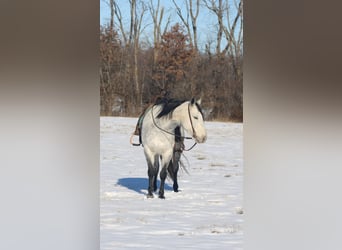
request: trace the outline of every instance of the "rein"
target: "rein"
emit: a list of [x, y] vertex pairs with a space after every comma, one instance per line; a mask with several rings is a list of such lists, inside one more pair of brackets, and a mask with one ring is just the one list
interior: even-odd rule
[[188, 149], [183, 148], [183, 151], [189, 151], [194, 148], [197, 144], [197, 142], [196, 142]]
[[194, 129], [192, 120], [190, 112], [190, 102], [188, 105], [188, 113], [191, 125], [193, 133], [193, 137], [196, 137], [196, 133]]
[[[172, 133], [160, 127], [156, 124], [155, 119], [153, 114], [153, 110], [154, 106], [152, 106], [151, 111], [152, 119], [155, 126], [162, 131], [166, 133], [174, 136], [179, 138], [188, 139], [192, 139], [192, 137], [189, 137], [177, 135], [174, 133]], [[189, 102], [188, 109], [188, 113], [190, 121], [190, 122], [192, 129], [194, 138], [196, 135], [196, 133], [194, 129], [193, 124], [191, 117], [190, 110], [190, 104]], [[194, 148], [197, 143], [196, 141], [192, 146], [188, 149], [183, 148], [182, 150], [187, 151], [189, 151]]]

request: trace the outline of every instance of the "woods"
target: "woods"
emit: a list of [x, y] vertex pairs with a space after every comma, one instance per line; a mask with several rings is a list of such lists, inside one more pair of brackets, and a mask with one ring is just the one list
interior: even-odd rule
[[[194, 0], [172, 1], [173, 6], [167, 10], [159, 1], [150, 1], [129, 0], [129, 24], [125, 23], [119, 0], [109, 0], [110, 12], [110, 21], [100, 27], [100, 76], [101, 116], [138, 116], [145, 106], [152, 102], [158, 96], [167, 94], [171, 98], [189, 99], [193, 96], [202, 99], [202, 105], [206, 120], [224, 120], [243, 121], [243, 116], [243, 85], [243, 1], [207, 0]], [[209, 34], [205, 34], [207, 38], [203, 46], [199, 46], [199, 34], [203, 34], [198, 25], [200, 11], [206, 11], [215, 21], [214, 29]], [[152, 30], [148, 36], [153, 42], [141, 38], [141, 34], [149, 28]], [[180, 8], [181, 3], [186, 8]], [[174, 17], [170, 14], [174, 12]]]

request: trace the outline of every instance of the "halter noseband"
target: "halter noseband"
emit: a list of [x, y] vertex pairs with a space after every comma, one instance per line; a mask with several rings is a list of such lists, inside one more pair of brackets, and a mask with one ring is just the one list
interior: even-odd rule
[[191, 118], [190, 107], [190, 103], [189, 101], [188, 108], [188, 113], [189, 117], [192, 130], [193, 134], [192, 132], [193, 136], [191, 137], [196, 138], [196, 132], [193, 126], [192, 117]]

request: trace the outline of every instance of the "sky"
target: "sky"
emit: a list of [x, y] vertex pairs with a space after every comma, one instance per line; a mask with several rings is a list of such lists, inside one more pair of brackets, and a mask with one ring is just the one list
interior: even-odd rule
[[[198, 45], [200, 49], [204, 49], [205, 45], [209, 40], [215, 42], [216, 38], [217, 26], [217, 20], [214, 14], [210, 13], [206, 7], [202, 5], [200, 9], [199, 15], [197, 19], [198, 33]], [[161, 0], [160, 5], [165, 7], [164, 20], [165, 22], [168, 16], [171, 15], [171, 26], [177, 22], [181, 23], [181, 19], [177, 15], [173, 2], [170, 0]], [[141, 40], [147, 41], [152, 45], [153, 34], [152, 36], [153, 25], [148, 10], [145, 14], [144, 19], [145, 28], [141, 36]], [[110, 9], [108, 4], [109, 0], [100, 0], [100, 24], [103, 25], [109, 23], [110, 19]], [[129, 21], [129, 0], [119, 0], [119, 6], [121, 10], [122, 14], [124, 18], [124, 23], [128, 31]], [[186, 10], [184, 0], [177, 0], [176, 2], [182, 10], [185, 16]], [[234, 17], [236, 10], [233, 0], [230, 0], [232, 7], [232, 17]], [[151, 1], [145, 0], [145, 3], [149, 3]], [[223, 40], [223, 46], [226, 44]]]

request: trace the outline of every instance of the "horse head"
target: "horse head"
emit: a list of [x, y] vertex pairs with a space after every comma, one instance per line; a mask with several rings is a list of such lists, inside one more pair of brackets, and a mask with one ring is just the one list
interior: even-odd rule
[[207, 135], [206, 130], [204, 124], [204, 119], [202, 110], [200, 105], [201, 103], [201, 99], [200, 99], [196, 101], [195, 98], [192, 98], [188, 106], [188, 113], [189, 119], [188, 117], [189, 122], [185, 123], [184, 126], [186, 130], [187, 130], [189, 134], [191, 130], [192, 131], [192, 135], [194, 139], [195, 139], [197, 143], [203, 143], [207, 140]]

